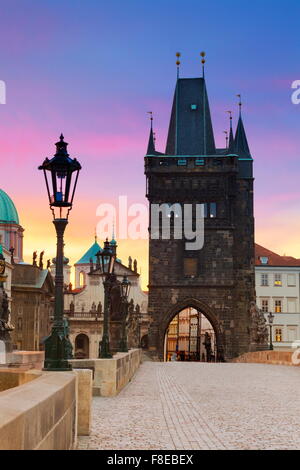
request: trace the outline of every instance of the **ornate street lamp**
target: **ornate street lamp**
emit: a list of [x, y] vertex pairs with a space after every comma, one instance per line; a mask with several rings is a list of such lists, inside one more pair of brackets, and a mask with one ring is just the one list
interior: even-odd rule
[[122, 327], [122, 334], [120, 344], [120, 352], [128, 352], [127, 337], [127, 328], [128, 306], [128, 300], [131, 284], [126, 275], [124, 275], [123, 279], [120, 286], [121, 288], [121, 297], [123, 310]]
[[68, 222], [68, 216], [72, 206], [79, 173], [81, 166], [78, 160], [70, 158], [67, 152], [67, 144], [64, 140], [64, 136], [61, 134], [59, 142], [56, 143], [56, 152], [53, 158], [50, 159], [46, 158], [41, 166], [39, 166], [39, 170], [43, 170], [48, 194], [50, 208], [53, 214], [53, 222], [56, 230], [57, 240], [56, 266], [55, 281], [55, 297], [54, 320], [51, 334], [45, 339], [45, 357], [44, 370], [51, 370], [62, 371], [71, 370], [72, 366], [68, 362], [68, 358], [70, 354], [70, 342], [66, 335], [63, 314], [64, 305], [63, 290], [63, 264], [64, 232]]
[[268, 315], [269, 324], [270, 332], [270, 344], [269, 349], [271, 350], [275, 349], [273, 348], [272, 335], [272, 328], [273, 322], [275, 315], [274, 315], [270, 312]]
[[107, 238], [104, 243], [104, 248], [100, 253], [100, 250], [97, 254], [97, 263], [100, 267], [102, 273], [105, 275], [103, 283], [104, 287], [104, 312], [103, 333], [102, 340], [99, 345], [99, 358], [112, 358], [112, 354], [110, 353], [109, 340], [109, 316], [110, 298], [110, 294], [111, 288], [113, 284], [113, 270], [116, 257], [115, 252], [111, 248]]

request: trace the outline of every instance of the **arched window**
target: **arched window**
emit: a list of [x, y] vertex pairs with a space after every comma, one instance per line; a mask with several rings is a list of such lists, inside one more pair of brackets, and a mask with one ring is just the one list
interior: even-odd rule
[[79, 281], [80, 287], [82, 287], [86, 285], [86, 273], [83, 271], [81, 271], [79, 275]]
[[76, 339], [75, 340], [75, 358], [80, 359], [90, 358], [89, 357], [89, 339], [87, 335], [80, 333], [82, 334], [77, 335]]

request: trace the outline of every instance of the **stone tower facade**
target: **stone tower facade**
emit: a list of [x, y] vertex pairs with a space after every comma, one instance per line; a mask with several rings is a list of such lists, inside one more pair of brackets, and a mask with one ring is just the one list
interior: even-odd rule
[[[250, 304], [255, 298], [253, 189], [252, 158], [249, 150], [241, 113], [234, 138], [230, 118], [229, 140], [227, 148], [217, 149], [215, 145], [206, 86], [204, 78], [177, 79], [165, 153], [156, 151], [151, 127], [147, 153], [145, 157], [145, 173], [147, 181], [147, 196], [151, 210], [153, 204], [170, 204], [179, 203], [184, 213], [184, 204], [193, 204], [193, 221], [195, 225], [195, 205], [201, 203], [204, 213], [204, 246], [200, 249], [186, 249], [186, 238], [175, 239], [172, 230], [177, 213], [171, 212], [171, 239], [158, 238], [149, 240], [149, 313], [151, 320], [149, 332], [149, 350], [154, 357], [163, 360], [165, 336], [169, 323], [177, 313], [187, 307], [194, 307], [208, 318], [215, 330], [219, 360], [227, 360], [251, 349], [250, 342], [251, 321]], [[152, 222], [150, 215], [149, 227]]]

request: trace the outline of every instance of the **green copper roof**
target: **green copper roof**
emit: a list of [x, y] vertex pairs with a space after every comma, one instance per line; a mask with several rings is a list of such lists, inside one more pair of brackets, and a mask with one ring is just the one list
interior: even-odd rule
[[0, 222], [13, 223], [19, 224], [19, 219], [17, 211], [13, 202], [9, 196], [2, 190], [0, 188]]
[[95, 264], [97, 260], [96, 257], [96, 253], [102, 250], [99, 244], [95, 241], [94, 243], [80, 259], [74, 264], [89, 264], [90, 262], [91, 257], [92, 259]]

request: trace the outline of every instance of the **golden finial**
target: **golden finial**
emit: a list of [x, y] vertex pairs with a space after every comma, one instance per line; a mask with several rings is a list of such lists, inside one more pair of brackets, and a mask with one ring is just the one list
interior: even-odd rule
[[204, 65], [206, 61], [205, 58], [206, 54], [203, 50], [200, 54], [201, 58], [202, 56], [201, 64], [202, 62], [202, 67], [203, 77], [204, 79]]
[[226, 140], [226, 150], [228, 147], [228, 131], [226, 130], [222, 132], [224, 133], [226, 137], [225, 136]]
[[154, 112], [150, 111], [146, 113], [149, 114], [151, 124], [151, 128], [152, 130], [153, 120], [153, 113]]
[[179, 67], [181, 62], [180, 62], [179, 58], [181, 57], [181, 53], [179, 52], [176, 53], [177, 61], [176, 59], [177, 73], [177, 79], [179, 76]]
[[239, 98], [239, 104], [238, 102], [240, 114], [241, 116], [241, 106], [242, 108], [241, 94], [239, 94], [235, 95]]
[[150, 115], [150, 120], [153, 121], [153, 112], [151, 111], [146, 113]]

